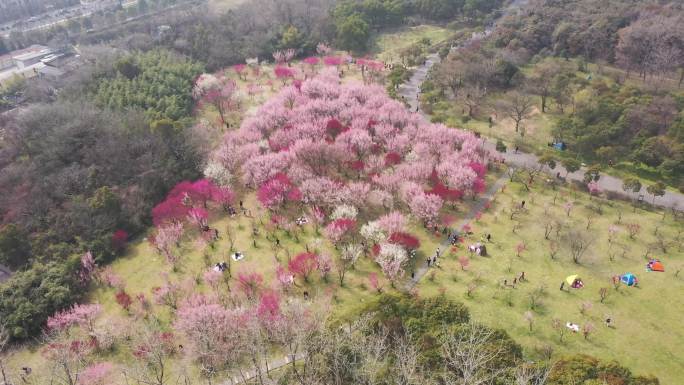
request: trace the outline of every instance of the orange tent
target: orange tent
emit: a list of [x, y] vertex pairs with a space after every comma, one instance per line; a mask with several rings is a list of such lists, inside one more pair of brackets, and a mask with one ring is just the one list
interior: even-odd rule
[[664, 272], [664, 267], [662, 263], [659, 261], [658, 260], [651, 262], [649, 265], [650, 270], [653, 271], [660, 272]]

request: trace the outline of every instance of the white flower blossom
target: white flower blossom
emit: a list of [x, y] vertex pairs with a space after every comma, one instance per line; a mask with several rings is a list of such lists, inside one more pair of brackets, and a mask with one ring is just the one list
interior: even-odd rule
[[358, 213], [358, 209], [351, 205], [343, 205], [336, 206], [330, 217], [332, 220], [343, 219], [343, 218], [348, 219], [356, 219]]
[[232, 175], [229, 170], [224, 167], [221, 163], [215, 160], [210, 160], [207, 164], [203, 172], [205, 176], [213, 181], [220, 186], [229, 186], [232, 179]]
[[387, 236], [384, 231], [380, 226], [377, 221], [371, 221], [361, 227], [360, 233], [362, 237], [363, 237], [372, 243], [379, 243], [385, 240]]

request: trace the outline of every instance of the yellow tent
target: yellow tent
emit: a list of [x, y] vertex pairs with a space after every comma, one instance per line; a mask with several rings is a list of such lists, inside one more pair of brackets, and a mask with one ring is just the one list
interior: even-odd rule
[[578, 275], [574, 274], [574, 275], [567, 276], [565, 280], [568, 285], [572, 285], [579, 277]]

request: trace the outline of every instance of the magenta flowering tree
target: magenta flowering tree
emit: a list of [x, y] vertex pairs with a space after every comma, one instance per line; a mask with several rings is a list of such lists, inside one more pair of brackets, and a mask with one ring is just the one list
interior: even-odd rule
[[313, 57], [308, 57], [303, 60], [303, 62], [311, 67], [311, 72], [313, 72], [316, 65], [317, 65], [320, 63], [320, 59], [318, 57], [312, 56]]
[[287, 175], [283, 173], [279, 173], [272, 178], [261, 185], [257, 191], [257, 198], [261, 205], [267, 209], [276, 211], [286, 203], [289, 202], [297, 202], [302, 200], [302, 193], [290, 180]]
[[246, 72], [247, 68], [246, 64], [237, 64], [233, 66], [233, 69], [240, 79], [245, 80], [246, 80]]
[[125, 230], [119, 229], [112, 234], [111, 243], [114, 250], [118, 252], [122, 252], [126, 247], [128, 241], [129, 235]]
[[344, 61], [343, 57], [337, 56], [325, 56], [323, 59], [323, 63], [327, 66], [340, 66]]
[[232, 200], [234, 196], [231, 190], [225, 187], [218, 187], [214, 183], [207, 179], [200, 179], [194, 182], [184, 181], [177, 184], [167, 195], [166, 199], [153, 208], [152, 212], [153, 222], [155, 226], [159, 226], [174, 222], [181, 222], [188, 218], [189, 213], [193, 207], [199, 206], [206, 210], [209, 202], [214, 202], [223, 204]]
[[283, 83], [283, 85], [285, 85], [288, 79], [292, 79], [295, 77], [296, 73], [294, 69], [289, 67], [280, 66], [276, 66], [274, 70], [274, 73], [277, 79], [280, 79]]
[[291, 273], [302, 278], [306, 282], [308, 282], [311, 275], [318, 267], [319, 261], [319, 256], [313, 253], [300, 253], [290, 260], [288, 264], [288, 268]]
[[267, 329], [280, 320], [282, 316], [280, 302], [280, 298], [277, 292], [273, 291], [267, 291], [261, 294], [257, 308], [257, 312], [259, 319]]

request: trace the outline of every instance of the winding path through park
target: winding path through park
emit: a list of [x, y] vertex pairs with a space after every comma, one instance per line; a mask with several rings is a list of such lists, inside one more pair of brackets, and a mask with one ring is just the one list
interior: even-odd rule
[[[425, 80], [431, 67], [440, 61], [438, 54], [429, 54], [424, 64], [414, 69], [412, 77], [399, 88], [399, 93], [409, 106], [412, 111], [420, 111], [427, 120], [428, 116], [420, 107], [418, 97], [421, 85]], [[623, 189], [623, 180], [603, 173], [597, 183], [602, 190], [616, 193], [628, 196], [633, 199], [646, 198], [647, 193], [643, 187], [640, 193], [626, 193]], [[541, 166], [536, 155], [522, 152], [508, 151], [501, 154], [507, 164], [523, 168], [535, 168]], [[664, 196], [655, 198], [655, 204], [665, 208], [684, 209], [684, 194], [670, 191], [666, 191]], [[568, 173], [560, 164], [552, 171], [563, 176], [567, 174], [567, 180], [583, 181], [586, 168], [582, 167], [579, 171]], [[495, 142], [490, 139], [483, 138], [483, 147], [496, 153]], [[471, 40], [487, 35], [490, 29], [482, 33], [474, 35]], [[650, 196], [645, 200], [651, 203], [654, 197]]]

